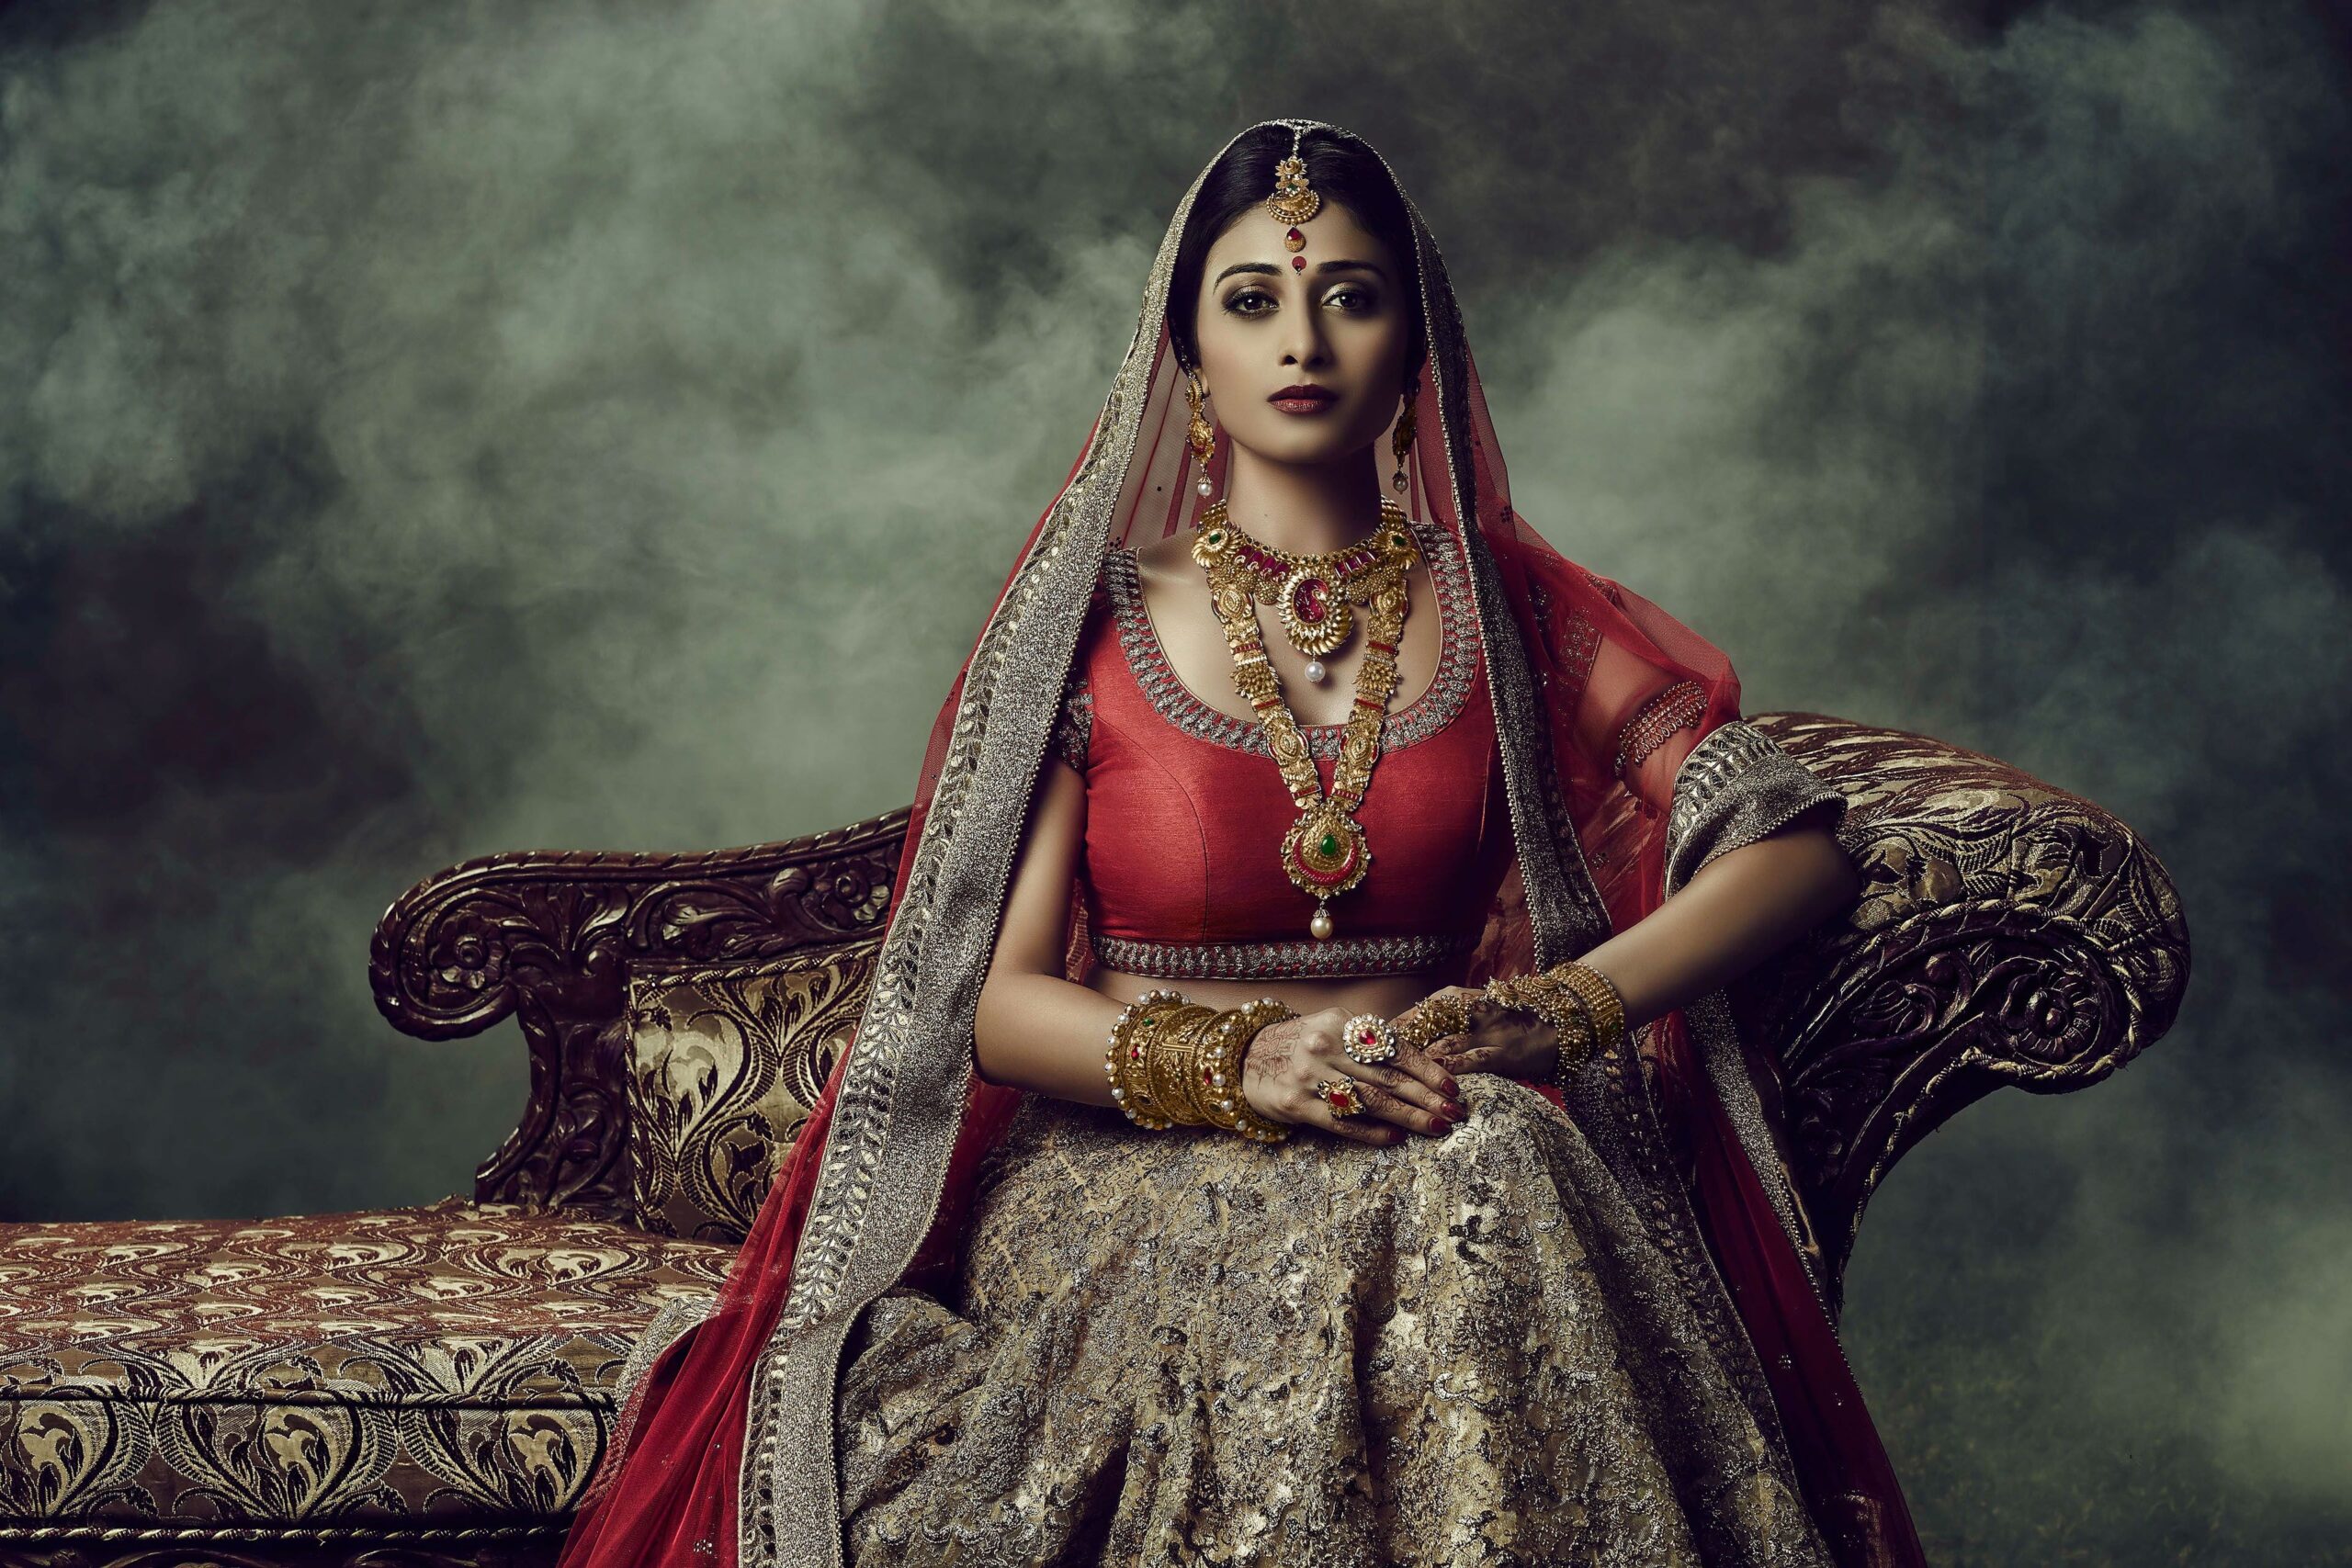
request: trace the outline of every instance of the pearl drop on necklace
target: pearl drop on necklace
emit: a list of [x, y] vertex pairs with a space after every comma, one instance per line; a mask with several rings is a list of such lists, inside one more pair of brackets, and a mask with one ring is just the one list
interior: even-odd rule
[[1324, 664], [1318, 660], [1309, 660], [1305, 666], [1303, 673], [1309, 682], [1321, 683], [1326, 680], [1328, 672]]

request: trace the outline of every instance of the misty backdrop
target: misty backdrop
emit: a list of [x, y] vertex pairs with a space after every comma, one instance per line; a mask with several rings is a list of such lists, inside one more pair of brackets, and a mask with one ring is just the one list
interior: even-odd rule
[[1311, 115], [1362, 131], [1389, 157], [1446, 248], [1523, 513], [1566, 554], [1655, 599], [1734, 655], [1750, 711], [1806, 708], [1944, 737], [2097, 800], [2141, 831], [2179, 881], [2195, 951], [2177, 1029], [2107, 1085], [2064, 1099], [1996, 1096], [1911, 1154], [1876, 1201], [1851, 1270], [1847, 1343], [1937, 1561], [1956, 1563], [2352, 1563], [2352, 934], [2351, 294], [2346, 26], [2318, 4], [1647, 0], [1166, 4], [1166, 0], [20, 6], [0, 17], [0, 1220], [254, 1215], [414, 1202], [465, 1190], [525, 1100], [517, 1032], [426, 1045], [394, 1034], [368, 999], [367, 942], [390, 899], [442, 865], [492, 851], [703, 849], [792, 837], [906, 804], [928, 724], [1013, 550], [1075, 458], [1125, 346], [1153, 244], [1198, 165], [1251, 119]]

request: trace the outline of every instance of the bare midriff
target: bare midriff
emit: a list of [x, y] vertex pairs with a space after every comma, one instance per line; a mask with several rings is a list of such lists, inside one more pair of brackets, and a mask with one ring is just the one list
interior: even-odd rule
[[1301, 979], [1162, 979], [1097, 967], [1089, 980], [1090, 987], [1124, 1004], [1155, 989], [1177, 988], [1195, 1002], [1225, 1010], [1264, 997], [1272, 997], [1301, 1015], [1335, 1008], [1349, 1013], [1369, 1012], [1391, 1019], [1436, 991], [1457, 983], [1458, 967], [1434, 967], [1416, 974]]

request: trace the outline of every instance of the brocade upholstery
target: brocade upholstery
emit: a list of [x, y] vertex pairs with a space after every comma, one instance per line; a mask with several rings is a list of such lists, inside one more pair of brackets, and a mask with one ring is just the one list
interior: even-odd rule
[[858, 1021], [880, 939], [874, 938], [769, 960], [671, 971], [633, 971], [628, 983], [628, 1019], [631, 1046], [628, 1094], [633, 1207], [639, 1224], [654, 1233], [740, 1246], [748, 1234], [775, 1176]]
[[453, 1198], [417, 1207], [254, 1221], [120, 1222], [0, 1226], [0, 1560], [20, 1561], [23, 1544], [108, 1527], [374, 1526], [395, 1537], [405, 1528], [503, 1522], [543, 1525], [566, 1514], [605, 1444], [624, 1361], [650, 1319], [671, 1298], [716, 1293], [732, 1253], [721, 1246], [653, 1236], [614, 1224]]

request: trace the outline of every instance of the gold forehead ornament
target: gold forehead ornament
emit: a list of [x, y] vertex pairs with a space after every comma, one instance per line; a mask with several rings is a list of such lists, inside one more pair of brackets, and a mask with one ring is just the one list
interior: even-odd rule
[[1306, 239], [1296, 225], [1308, 221], [1319, 209], [1322, 197], [1309, 186], [1306, 166], [1300, 153], [1304, 127], [1295, 127], [1292, 152], [1277, 164], [1274, 191], [1265, 203], [1272, 218], [1290, 226], [1283, 239], [1287, 249], [1293, 253], [1294, 270], [1304, 271], [1306, 265], [1304, 256], [1295, 254], [1303, 250]]

